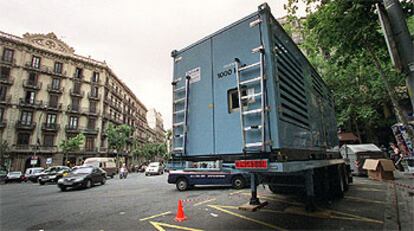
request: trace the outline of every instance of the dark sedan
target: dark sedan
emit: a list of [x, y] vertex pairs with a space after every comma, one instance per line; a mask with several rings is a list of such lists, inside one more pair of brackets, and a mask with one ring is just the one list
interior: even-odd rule
[[68, 167], [64, 166], [54, 166], [48, 168], [41, 173], [38, 178], [38, 181], [40, 185], [43, 185], [48, 182], [56, 182], [65, 175], [69, 173], [72, 170]]
[[84, 166], [77, 168], [74, 170], [68, 175], [58, 180], [58, 186], [61, 190], [62, 191], [66, 191], [67, 188], [89, 188], [93, 186], [98, 183], [102, 185], [106, 183], [106, 172], [103, 170], [97, 167], [87, 166]]

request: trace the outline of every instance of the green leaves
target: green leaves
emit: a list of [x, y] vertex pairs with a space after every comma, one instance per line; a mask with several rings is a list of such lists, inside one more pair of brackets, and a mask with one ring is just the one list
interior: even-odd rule
[[167, 160], [169, 157], [167, 150], [167, 147], [165, 143], [147, 143], [137, 147], [134, 149], [132, 153], [138, 158], [143, 158], [147, 160], [148, 161], [154, 159], [155, 157], [159, 157]]
[[110, 123], [105, 131], [106, 135], [108, 139], [108, 146], [113, 149], [115, 149], [119, 151], [123, 149], [126, 145], [130, 138], [133, 132], [133, 130], [130, 126], [126, 125], [125, 124], [116, 126], [111, 123]]
[[66, 140], [62, 140], [59, 144], [59, 148], [61, 148], [64, 153], [68, 153], [70, 152], [79, 150], [81, 145], [83, 145], [85, 141], [85, 137], [84, 134], [81, 133], [76, 136], [68, 139]]

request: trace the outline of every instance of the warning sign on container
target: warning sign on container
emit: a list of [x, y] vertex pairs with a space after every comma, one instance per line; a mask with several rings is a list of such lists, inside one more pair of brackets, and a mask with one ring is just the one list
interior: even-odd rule
[[198, 68], [195, 68], [191, 70], [186, 72], [186, 76], [190, 76], [190, 83], [194, 83], [200, 81], [201, 79], [201, 71], [200, 67], [196, 67]]

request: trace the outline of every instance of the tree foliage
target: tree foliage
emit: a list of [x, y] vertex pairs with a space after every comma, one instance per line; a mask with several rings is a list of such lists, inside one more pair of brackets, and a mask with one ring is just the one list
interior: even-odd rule
[[81, 133], [76, 136], [66, 140], [62, 140], [59, 144], [59, 148], [62, 149], [63, 153], [67, 154], [67, 153], [79, 150], [81, 145], [83, 145], [85, 141], [85, 137], [84, 134]]
[[[316, 67], [333, 93], [336, 104], [337, 119], [340, 126], [353, 130], [362, 129], [369, 140], [379, 128], [389, 127], [396, 119], [389, 115], [393, 113], [391, 98], [395, 97], [397, 102], [407, 97], [406, 91], [394, 91], [404, 86], [404, 77], [394, 71], [391, 63], [375, 9], [375, 1], [354, 0], [350, 1], [308, 0], [303, 0], [308, 7], [304, 28], [305, 41], [302, 47], [311, 63]], [[292, 18], [296, 15], [298, 0], [290, 0], [286, 7]], [[405, 8], [413, 6], [404, 1]]]
[[158, 157], [166, 160], [169, 158], [167, 150], [167, 147], [165, 143], [146, 143], [142, 145], [133, 150], [133, 155], [134, 155], [138, 158], [142, 158], [148, 161], [152, 160], [156, 157]]
[[5, 159], [8, 158], [8, 154], [10, 149], [10, 147], [7, 141], [7, 140], [0, 139], [0, 167], [3, 167], [5, 164]]
[[107, 128], [105, 132], [106, 135], [108, 139], [108, 147], [118, 151], [122, 151], [127, 144], [132, 134], [133, 130], [130, 126], [126, 125], [125, 124], [116, 126], [111, 123], [110, 123]]

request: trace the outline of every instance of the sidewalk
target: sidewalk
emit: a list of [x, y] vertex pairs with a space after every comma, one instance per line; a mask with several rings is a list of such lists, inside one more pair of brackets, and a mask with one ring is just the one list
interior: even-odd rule
[[414, 230], [414, 175], [407, 173], [395, 171], [394, 173], [395, 177], [395, 180], [389, 182], [389, 191], [391, 191], [391, 198], [386, 197], [391, 200], [390, 202], [395, 206], [396, 218], [395, 222], [399, 230], [407, 230], [411, 231]]

